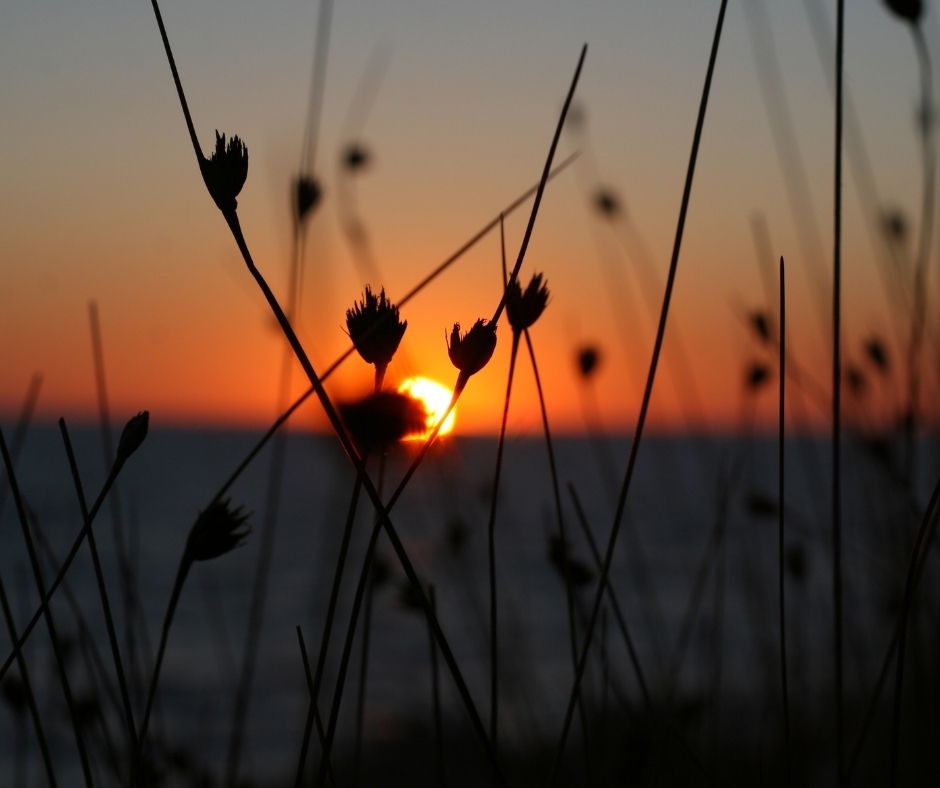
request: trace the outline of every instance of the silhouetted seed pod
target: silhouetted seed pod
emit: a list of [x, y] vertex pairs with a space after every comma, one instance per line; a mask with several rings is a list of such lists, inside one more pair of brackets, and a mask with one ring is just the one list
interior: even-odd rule
[[192, 561], [206, 561], [220, 556], [232, 550], [244, 541], [252, 529], [245, 524], [249, 515], [243, 512], [242, 507], [231, 509], [229, 499], [215, 500], [199, 515], [189, 534], [185, 550], [185, 557]]
[[549, 538], [549, 560], [559, 574], [576, 588], [582, 587], [591, 583], [594, 578], [594, 574], [588, 566], [573, 556], [571, 545], [563, 543], [560, 534], [554, 533]]
[[750, 390], [755, 391], [763, 387], [770, 380], [770, 371], [765, 364], [759, 362], [753, 362], [748, 370], [746, 378], [746, 385]]
[[582, 378], [587, 379], [591, 377], [596, 371], [599, 365], [601, 358], [599, 350], [593, 345], [585, 346], [578, 350], [577, 357], [578, 368]]
[[517, 279], [512, 279], [507, 287], [506, 296], [506, 310], [508, 319], [513, 331], [519, 333], [531, 327], [541, 315], [547, 305], [549, 297], [548, 287], [541, 273], [535, 273], [523, 292]]
[[900, 18], [914, 25], [919, 24], [923, 11], [923, 4], [922, 0], [885, 0], [885, 4], [890, 11]]
[[771, 338], [770, 318], [763, 312], [758, 310], [750, 313], [749, 318], [749, 322], [760, 341], [765, 344], [769, 342]]
[[232, 136], [226, 145], [226, 138], [216, 130], [216, 140], [215, 149], [209, 159], [201, 158], [199, 163], [201, 172], [207, 188], [218, 208], [224, 212], [237, 209], [237, 197], [246, 181], [248, 168], [248, 153], [246, 145], [237, 135]]
[[862, 439], [862, 445], [870, 457], [885, 468], [890, 468], [891, 464], [891, 452], [889, 442], [885, 437], [879, 436], [873, 436]]
[[858, 398], [862, 397], [867, 392], [867, 380], [863, 372], [857, 367], [853, 365], [849, 365], [846, 370], [846, 383], [851, 393]]
[[808, 571], [808, 558], [805, 548], [799, 544], [794, 544], [787, 547], [785, 554], [785, 565], [786, 571], [794, 580], [803, 581], [807, 577]]
[[882, 212], [881, 219], [882, 230], [889, 241], [900, 245], [906, 242], [908, 234], [908, 223], [903, 213], [897, 209], [888, 209]]
[[759, 518], [772, 518], [777, 516], [778, 510], [777, 501], [765, 493], [759, 490], [751, 490], [746, 494], [745, 505], [747, 510], [750, 515]]
[[28, 695], [24, 684], [19, 677], [12, 673], [8, 673], [0, 686], [0, 691], [4, 701], [17, 716], [26, 712], [28, 704]]
[[423, 611], [421, 596], [415, 588], [413, 584], [406, 579], [404, 579], [399, 586], [398, 592], [396, 596], [398, 602], [401, 607], [407, 610], [414, 611]]
[[446, 533], [447, 542], [452, 555], [456, 556], [460, 554], [469, 536], [469, 529], [463, 519], [459, 517], [455, 517], [449, 524]]
[[363, 299], [346, 312], [347, 331], [357, 351], [364, 360], [382, 371], [388, 366], [398, 348], [407, 327], [407, 321], [400, 321], [399, 308], [388, 299], [383, 288], [377, 297], [367, 284], [364, 291]]
[[94, 723], [102, 717], [102, 711], [100, 703], [96, 695], [87, 694], [75, 698], [75, 706], [77, 722], [82, 728], [88, 728]]
[[370, 571], [371, 575], [371, 582], [374, 588], [379, 589], [388, 583], [392, 575], [391, 569], [387, 561], [380, 556], [376, 555], [372, 558], [372, 563]]
[[593, 199], [593, 203], [596, 210], [603, 216], [607, 218], [615, 218], [621, 215], [622, 208], [620, 202], [616, 195], [611, 191], [602, 187], [595, 192]]
[[371, 162], [371, 155], [367, 149], [359, 143], [353, 142], [348, 145], [343, 151], [342, 158], [345, 169], [351, 172], [358, 172], [368, 167]]
[[405, 437], [423, 433], [427, 427], [428, 413], [422, 402], [408, 395], [389, 391], [379, 391], [355, 402], [340, 404], [339, 409], [341, 417], [360, 450], [367, 451], [398, 441]]
[[117, 461], [122, 464], [139, 448], [147, 437], [149, 425], [149, 411], [141, 411], [127, 422], [120, 437], [117, 452]]
[[448, 344], [448, 354], [452, 364], [466, 376], [472, 375], [484, 368], [492, 356], [496, 345], [496, 329], [495, 324], [489, 323], [483, 319], [478, 319], [467, 333], [461, 337], [459, 323], [454, 324]]
[[867, 357], [880, 373], [887, 374], [889, 370], [889, 360], [883, 343], [877, 337], [873, 337], [866, 341], [864, 347]]
[[309, 175], [300, 175], [294, 182], [294, 203], [295, 217], [298, 223], [303, 222], [309, 213], [318, 206], [322, 198], [322, 190], [318, 180]]

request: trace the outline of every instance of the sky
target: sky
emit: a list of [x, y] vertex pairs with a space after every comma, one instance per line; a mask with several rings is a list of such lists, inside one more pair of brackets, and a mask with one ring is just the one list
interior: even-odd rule
[[[532, 333], [550, 415], [558, 430], [631, 429], [642, 393], [718, 5], [717, 0], [515, 0], [508, 2], [441, 0], [335, 0], [314, 166], [325, 196], [309, 226], [298, 333], [318, 371], [348, 347], [344, 315], [367, 283], [398, 298], [538, 179], [581, 45], [590, 47], [575, 100], [581, 122], [568, 126], [558, 156], [579, 152], [579, 160], [548, 186], [522, 272], [523, 282], [540, 270], [548, 280], [552, 300]], [[284, 342], [199, 176], [149, 2], [143, 0], [11, 1], [0, 12], [0, 420], [15, 418], [34, 374], [42, 374], [39, 418], [95, 419], [96, 395], [89, 325], [90, 301], [100, 313], [111, 410], [118, 422], [145, 407], [159, 424], [261, 427], [274, 417]], [[744, 383], [750, 364], [773, 362], [746, 325], [746, 315], [776, 299], [776, 258], [787, 258], [789, 347], [824, 396], [794, 392], [793, 424], [822, 428], [827, 420], [833, 157], [832, 51], [819, 58], [807, 7], [832, 20], [835, 2], [731, 0], [726, 20], [687, 221], [663, 359], [651, 411], [652, 426], [671, 431], [773, 424], [775, 387], [748, 393]], [[291, 244], [290, 183], [299, 166], [310, 85], [318, 3], [165, 0], [161, 7], [203, 148], [210, 148], [215, 129], [243, 137], [251, 160], [238, 211], [254, 258], [280, 298], [285, 296]], [[871, 215], [880, 206], [898, 207], [917, 229], [922, 178], [915, 121], [919, 76], [910, 31], [876, 0], [847, 3], [845, 73], [857, 127], [846, 162], [843, 256], [845, 357], [864, 370], [863, 341], [877, 334], [895, 355], [910, 318], [883, 294], [883, 249]], [[499, 233], [494, 231], [401, 311], [409, 326], [388, 383], [418, 374], [453, 384], [444, 333], [492, 313], [501, 293]], [[512, 335], [503, 321], [495, 358], [472, 381], [458, 408], [458, 431], [483, 434], [498, 429]], [[782, 166], [756, 63], [772, 58], [773, 46], [806, 179], [795, 192], [793, 159]], [[513, 396], [511, 429], [536, 432], [540, 419], [529, 360], [521, 355]], [[327, 384], [333, 399], [350, 400], [369, 391], [372, 371], [353, 356]], [[365, 271], [341, 229], [352, 209], [369, 238], [376, 269]], [[371, 167], [351, 179], [339, 168], [340, 152], [355, 139], [372, 153]], [[601, 185], [620, 197], [624, 213], [612, 223], [592, 208], [591, 197]], [[576, 373], [575, 354], [584, 344], [598, 347], [602, 364], [587, 384]], [[516, 258], [529, 206], [506, 219], [507, 255]], [[867, 151], [878, 194], [858, 192], [858, 139]], [[866, 407], [887, 418], [897, 398], [885, 383]], [[324, 425], [315, 403], [298, 416], [300, 426]], [[923, 23], [932, 51], [939, 40], [932, 6]], [[767, 246], [754, 245], [757, 225], [766, 227]], [[292, 374], [296, 394], [305, 389], [299, 365]]]

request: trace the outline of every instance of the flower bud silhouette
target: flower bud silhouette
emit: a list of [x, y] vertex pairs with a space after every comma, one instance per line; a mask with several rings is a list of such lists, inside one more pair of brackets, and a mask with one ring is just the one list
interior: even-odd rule
[[226, 144], [226, 136], [216, 131], [216, 140], [215, 149], [209, 159], [202, 157], [198, 163], [206, 186], [218, 208], [224, 212], [237, 209], [237, 197], [246, 181], [248, 168], [248, 154], [246, 145], [237, 135], [233, 135]]
[[622, 211], [621, 203], [615, 194], [611, 191], [605, 188], [598, 189], [593, 198], [594, 206], [599, 213], [608, 218], [614, 218], [619, 216]]
[[199, 515], [189, 534], [185, 550], [185, 557], [191, 561], [206, 561], [220, 556], [239, 546], [252, 530], [246, 524], [248, 516], [241, 507], [231, 508], [229, 499], [215, 500]]
[[757, 335], [759, 340], [763, 343], [768, 343], [771, 338], [771, 333], [770, 320], [767, 314], [762, 311], [757, 310], [750, 313], [748, 317], [750, 324]]
[[493, 354], [496, 344], [496, 325], [479, 318], [465, 335], [461, 336], [459, 323], [454, 324], [448, 345], [448, 352], [451, 362], [465, 376], [469, 377], [482, 369], [489, 361]]
[[760, 362], [756, 362], [751, 364], [747, 372], [746, 379], [746, 385], [750, 390], [755, 391], [761, 388], [769, 381], [770, 375], [770, 371], [767, 366]]
[[367, 363], [373, 364], [376, 368], [377, 387], [381, 386], [381, 380], [387, 367], [398, 348], [407, 327], [407, 321], [400, 321], [399, 308], [387, 298], [383, 287], [377, 297], [367, 284], [364, 291], [363, 299], [346, 311], [346, 320], [347, 330], [356, 350]]
[[865, 343], [864, 349], [868, 358], [881, 374], [886, 374], [889, 370], [890, 365], [886, 350], [881, 340], [877, 337], [871, 337]]
[[398, 441], [405, 437], [423, 433], [427, 427], [428, 413], [423, 404], [413, 397], [396, 392], [382, 391], [370, 395], [358, 401], [339, 405], [339, 410], [344, 422], [360, 449], [367, 450]]
[[359, 143], [353, 141], [343, 150], [342, 159], [345, 169], [351, 172], [358, 172], [368, 167], [371, 162], [371, 155], [365, 147]]
[[303, 222], [310, 212], [317, 207], [322, 198], [322, 190], [318, 181], [312, 177], [305, 175], [300, 175], [294, 182], [294, 203], [295, 217], [298, 223]]
[[885, 4], [890, 11], [900, 18], [915, 25], [919, 24], [923, 11], [923, 4], [922, 0], [885, 0]]
[[141, 411], [127, 422], [122, 432], [117, 449], [117, 461], [123, 463], [139, 448], [147, 437], [149, 424], [149, 411]]
[[590, 345], [580, 348], [577, 355], [577, 365], [582, 378], [587, 379], [593, 375], [596, 371], [600, 362], [600, 353], [596, 347]]
[[506, 300], [506, 311], [509, 322], [514, 332], [522, 332], [532, 326], [541, 315], [547, 305], [549, 296], [547, 285], [541, 273], [535, 273], [523, 292], [516, 278], [512, 279], [507, 287]]

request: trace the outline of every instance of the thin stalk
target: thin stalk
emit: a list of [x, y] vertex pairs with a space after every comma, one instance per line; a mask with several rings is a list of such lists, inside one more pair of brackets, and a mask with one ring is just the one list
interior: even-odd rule
[[165, 614], [154, 667], [149, 685], [148, 695], [143, 716], [141, 720], [138, 738], [138, 744], [135, 762], [135, 782], [139, 781], [150, 718], [155, 699], [170, 629], [185, 581], [192, 566], [192, 561], [185, 552], [180, 563], [172, 589], [168, 606]]
[[[310, 696], [310, 708], [313, 712], [308, 715], [305, 723], [304, 742], [308, 742], [315, 722], [322, 747], [324, 742], [324, 733], [320, 716], [314, 700], [313, 691], [313, 675], [311, 670], [307, 651], [301, 628], [298, 624], [296, 628], [308, 692]], [[297, 785], [302, 782], [303, 761], [301, 761], [299, 774], [296, 778]], [[328, 776], [331, 782], [335, 784], [331, 768]]]
[[555, 752], [549, 784], [554, 785], [572, 721], [575, 704], [580, 694], [580, 686], [586, 667], [594, 630], [598, 620], [628, 494], [644, 429], [660, 354], [663, 344], [670, 303], [678, 266], [679, 256], [694, 174], [703, 128], [713, 74], [728, 0], [722, 0], [706, 73], [705, 81], [694, 134], [665, 291], [657, 332], [637, 424], [619, 497], [613, 526], [610, 535], [600, 578], [592, 607], [572, 688], [569, 697], [561, 733]]
[[[370, 574], [365, 600], [365, 606], [363, 617], [359, 678], [356, 711], [356, 722], [353, 766], [354, 770], [353, 779], [353, 786], [358, 785], [361, 760], [365, 705], [366, 699], [372, 614], [375, 590], [375, 576]], [[380, 495], [383, 493], [386, 463], [386, 451], [380, 454], [379, 466], [378, 489]], [[374, 526], [379, 523], [376, 516]]]
[[833, 578], [835, 689], [836, 717], [837, 785], [842, 786], [845, 763], [843, 701], [843, 631], [842, 540], [841, 461], [841, 250], [842, 182], [843, 90], [844, 34], [844, 0], [836, 0], [837, 11], [835, 61], [835, 109], [834, 224], [832, 320], [833, 351], [832, 372], [832, 510]]
[[[637, 651], [624, 615], [614, 590], [608, 578], [606, 588], [610, 605], [624, 641], [643, 699], [644, 705], [648, 713], [653, 714], [653, 708], [652, 699], [644, 673], [641, 667]], [[596, 539], [586, 517], [580, 498], [573, 484], [569, 482], [568, 490], [577, 515], [577, 519], [588, 544], [597, 571], [602, 571], [603, 559], [598, 548]]]
[[295, 785], [299, 787], [303, 779], [313, 717], [318, 713], [319, 694], [326, 663], [339, 597], [340, 589], [362, 486], [362, 477], [358, 474], [354, 483], [341, 541], [340, 550], [337, 560], [321, 637], [319, 651], [311, 685], [311, 703], [309, 708], [305, 734], [297, 767]]
[[897, 659], [895, 667], [895, 678], [892, 725], [890, 772], [890, 787], [894, 788], [898, 783], [900, 740], [902, 720], [903, 682], [908, 626], [913, 604], [913, 596], [922, 566], [926, 561], [929, 543], [937, 526], [936, 491], [925, 515], [915, 541], [906, 578], [902, 606], [896, 627], [897, 651]]
[[507, 383], [498, 442], [487, 529], [488, 549], [488, 562], [490, 630], [490, 736], [495, 752], [499, 755], [498, 736], [498, 627], [496, 575], [495, 530], [499, 485], [501, 474], [506, 431], [512, 387], [520, 337], [519, 333], [514, 331], [513, 334]]
[[[53, 787], [57, 786], [52, 760], [31, 681], [28, 666], [21, 650], [17, 649], [15, 653], [19, 672], [26, 696], [31, 718], [39, 745], [49, 785]], [[0, 602], [10, 640], [15, 643], [18, 639], [14, 620], [2, 579], [0, 577]]]
[[[446, 775], [443, 742], [443, 728], [440, 693], [440, 684], [437, 649], [433, 634], [429, 629], [429, 638], [431, 673], [432, 705], [435, 735], [435, 751], [436, 785], [440, 788], [446, 788]], [[428, 591], [432, 609], [436, 612], [436, 598], [434, 585], [430, 585]], [[494, 738], [494, 749], [496, 746], [495, 735]]]
[[882, 692], [886, 683], [890, 666], [901, 639], [902, 622], [908, 614], [907, 604], [911, 601], [924, 572], [928, 553], [936, 532], [937, 520], [937, 506], [940, 501], [940, 479], [938, 479], [927, 507], [923, 515], [914, 543], [905, 582], [905, 594], [893, 632], [892, 637], [882, 661], [882, 665], [872, 693], [856, 744], [852, 751], [846, 770], [845, 780], [847, 785], [863, 750], [871, 724], [874, 719]]
[[35, 583], [43, 604], [44, 616], [52, 645], [63, 690], [67, 703], [80, 760], [85, 784], [90, 787], [94, 783], [89, 759], [81, 729], [81, 725], [68, 677], [65, 659], [51, 607], [48, 603], [49, 596], [42, 572], [37, 551], [30, 532], [25, 503], [22, 497], [16, 477], [12, 460], [1, 429], [0, 432], [0, 450], [15, 504]]
[[[231, 729], [226, 757], [225, 785], [231, 786], [236, 783], [240, 763], [245, 726], [254, 678], [265, 612], [271, 567], [276, 539], [287, 447], [288, 432], [279, 432], [271, 450], [265, 499], [265, 508], [260, 545], [256, 559], [241, 672], [236, 686]], [[277, 409], [282, 409], [289, 396], [292, 367], [292, 353], [286, 346], [282, 355], [277, 401]], [[298, 298], [297, 283], [294, 275], [299, 268], [300, 251], [297, 243], [294, 252], [288, 302], [288, 315], [294, 313]]]
[[[123, 601], [125, 652], [128, 656], [129, 665], [133, 669], [136, 664], [134, 642], [136, 602], [134, 591], [134, 583], [129, 562], [121, 504], [117, 487], [109, 498], [109, 504], [113, 537], [117, 556]], [[109, 401], [107, 387], [102, 334], [98, 309], [96, 302], [92, 300], [89, 304], [89, 318], [99, 415], [99, 424], [102, 440], [103, 460], [106, 468], [114, 454], [114, 443], [111, 428]]]
[[331, 26], [333, 0], [320, 0], [318, 12], [316, 35], [307, 121], [305, 126], [303, 148], [301, 154], [301, 172], [312, 172], [315, 168], [316, 155], [325, 84]]
[[[34, 374], [31, 378], [10, 445], [11, 454], [15, 462], [18, 458], [26, 437], [42, 384], [42, 375]], [[0, 515], [3, 514], [9, 489], [7, 485], [3, 485], [0, 489]]]
[[[105, 578], [93, 530], [89, 525], [87, 536], [89, 550], [91, 555], [110, 646], [123, 707], [124, 719], [132, 751], [136, 750], [136, 734], [132, 709], [111, 608], [108, 596]], [[60, 418], [59, 426], [80, 508], [81, 517], [84, 522], [90, 522], [87, 502], [72, 444], [64, 418]]]
[[919, 237], [915, 265], [913, 287], [913, 305], [910, 343], [908, 351], [908, 417], [905, 421], [906, 435], [906, 471], [911, 489], [916, 489], [916, 434], [920, 389], [920, 363], [927, 306], [927, 281], [934, 216], [935, 190], [935, 159], [933, 141], [932, 65], [927, 41], [920, 24], [910, 24], [918, 62], [921, 87], [920, 126], [922, 151], [923, 187]]
[[[541, 378], [531, 338], [530, 332], [527, 328], [524, 333], [535, 382], [548, 454], [554, 505], [560, 541], [566, 604], [569, 627], [569, 642], [573, 669], [577, 671], [578, 661], [577, 631], [575, 617], [575, 601], [570, 574], [567, 570], [568, 564], [568, 540], [563, 513], [558, 475]], [[591, 764], [590, 738], [587, 726], [587, 716], [582, 697], [578, 697], [578, 711], [581, 724], [587, 783], [590, 784], [592, 771]]]
[[778, 589], [780, 644], [780, 670], [784, 723], [784, 750], [786, 785], [790, 786], [792, 779], [792, 772], [790, 751], [791, 733], [787, 662], [785, 583], [785, 403], [786, 361], [786, 301], [784, 260], [781, 256], [779, 266], [779, 331], [778, 364]]
[[74, 541], [55, 578], [49, 586], [47, 599], [41, 600], [39, 608], [35, 612], [22, 632], [19, 639], [14, 645], [11, 653], [0, 667], [0, 680], [2, 680], [8, 669], [17, 658], [17, 654], [21, 651], [33, 630], [46, 611], [48, 603], [64, 579], [67, 572], [78, 553], [89, 530], [104, 501], [118, 476], [123, 465], [123, 461], [116, 461], [97, 498], [92, 506], [88, 517], [79, 533]]

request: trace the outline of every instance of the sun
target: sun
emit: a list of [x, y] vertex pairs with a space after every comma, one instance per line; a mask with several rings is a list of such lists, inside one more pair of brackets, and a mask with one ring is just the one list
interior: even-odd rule
[[[398, 391], [414, 398], [423, 404], [428, 414], [426, 432], [419, 434], [408, 435], [404, 440], [426, 440], [447, 409], [453, 395], [451, 390], [445, 386], [429, 378], [417, 376], [408, 378], [400, 384]], [[442, 436], [451, 433], [454, 427], [457, 408], [453, 408], [438, 433]]]

